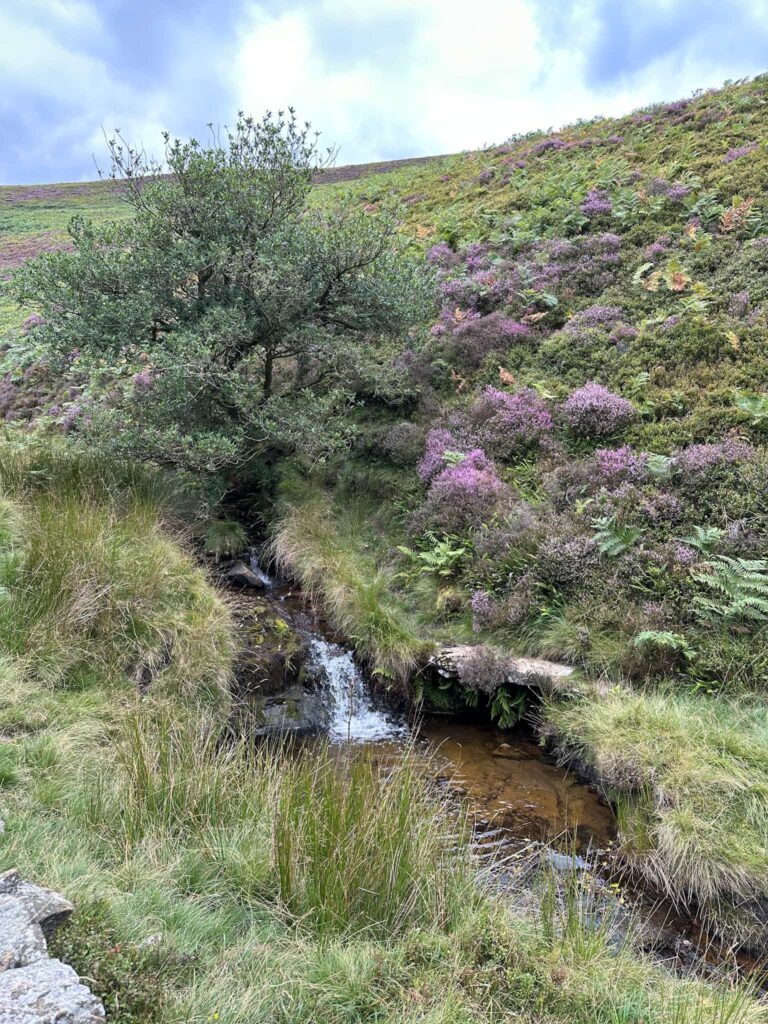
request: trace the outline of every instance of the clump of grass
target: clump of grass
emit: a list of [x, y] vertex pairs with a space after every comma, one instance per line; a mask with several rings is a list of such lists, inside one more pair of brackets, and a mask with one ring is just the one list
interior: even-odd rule
[[308, 487], [299, 499], [291, 503], [275, 527], [272, 542], [272, 554], [281, 570], [297, 578], [310, 598], [318, 599], [334, 625], [353, 642], [358, 653], [383, 677], [405, 682], [428, 651], [430, 645], [420, 638], [414, 624], [396, 597], [390, 567], [378, 564], [370, 548], [364, 521], [353, 503], [343, 511], [336, 509], [324, 494]]
[[24, 488], [7, 468], [23, 464], [11, 459], [0, 478], [0, 545], [0, 652], [15, 661], [17, 672], [52, 685], [79, 687], [89, 671], [113, 680], [129, 678], [138, 685], [163, 687], [219, 701], [226, 695], [226, 684], [234, 647], [228, 610], [192, 559], [162, 526], [163, 505], [159, 498], [140, 486], [137, 493], [121, 489], [113, 495], [94, 482], [80, 494], [79, 483], [84, 480], [67, 460], [62, 487], [55, 487], [53, 479]]
[[654, 883], [679, 900], [694, 899], [714, 909], [722, 897], [738, 902], [764, 898], [768, 892], [768, 724], [763, 705], [683, 693], [640, 693], [616, 687], [599, 699], [547, 703], [544, 713], [549, 724], [568, 749], [594, 767], [607, 784], [622, 793], [620, 825], [626, 850], [638, 852], [637, 865]]
[[455, 815], [450, 814], [428, 789], [422, 765], [418, 767], [413, 753], [406, 753], [394, 764], [378, 765], [370, 754], [357, 753], [340, 760], [327, 749], [309, 751], [289, 763], [282, 775], [274, 834], [275, 854], [281, 898], [288, 909], [322, 934], [355, 931], [383, 937], [395, 935], [412, 926], [448, 926], [455, 917], [459, 901], [472, 902], [472, 886], [469, 876], [465, 829]]
[[246, 548], [248, 541], [247, 533], [242, 524], [229, 520], [215, 520], [208, 524], [205, 530], [204, 543], [206, 552], [214, 556], [217, 560], [222, 558], [231, 557], [241, 552]]

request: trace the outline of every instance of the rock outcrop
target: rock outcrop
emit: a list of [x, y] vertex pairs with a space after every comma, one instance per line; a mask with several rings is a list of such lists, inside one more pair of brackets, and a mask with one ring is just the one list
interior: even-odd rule
[[0, 1024], [91, 1024], [105, 1020], [105, 1012], [102, 1004], [80, 980], [72, 968], [58, 960], [48, 957], [46, 938], [73, 912], [74, 906], [59, 894], [21, 879], [17, 870], [13, 869], [0, 874]]

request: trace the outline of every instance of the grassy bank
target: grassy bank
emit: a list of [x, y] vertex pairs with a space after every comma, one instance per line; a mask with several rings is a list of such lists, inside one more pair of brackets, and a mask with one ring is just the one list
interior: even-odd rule
[[[582, 1021], [741, 1022], [761, 1020], [761, 1007], [739, 989], [676, 979], [630, 950], [613, 948], [603, 928], [564, 905], [551, 905], [542, 917], [518, 915], [476, 885], [461, 816], [443, 803], [407, 754], [398, 766], [378, 765], [363, 755], [344, 760], [320, 747], [299, 757], [222, 734], [222, 702], [209, 700], [227, 676], [232, 650], [226, 609], [165, 526], [170, 511], [146, 478], [130, 486], [110, 472], [58, 464], [55, 456], [26, 478], [16, 457], [3, 461], [2, 528], [3, 588], [0, 604], [0, 807], [6, 827], [0, 841], [0, 869], [16, 865], [24, 875], [65, 892], [79, 909], [54, 941], [52, 951], [70, 961], [106, 1001], [111, 1022], [264, 1024], [410, 1022]], [[138, 655], [150, 663], [162, 641], [166, 653], [138, 681], [133, 667]], [[81, 479], [80, 497], [63, 483], [75, 471]]]
[[549, 704], [544, 710], [548, 727], [618, 794], [621, 838], [632, 861], [656, 886], [682, 902], [698, 901], [726, 930], [729, 923], [728, 906], [742, 904], [738, 940], [765, 940], [766, 928], [748, 911], [768, 896], [768, 726], [763, 705], [755, 702], [729, 702], [717, 697], [694, 696], [679, 692], [638, 693], [616, 687], [599, 700]]
[[274, 527], [271, 549], [277, 565], [283, 573], [297, 579], [310, 599], [318, 600], [333, 626], [348, 637], [358, 652], [379, 676], [405, 684], [431, 647], [396, 588], [393, 569], [387, 560], [388, 552], [367, 504], [353, 499], [338, 508], [320, 486], [295, 482], [285, 495], [282, 514]]

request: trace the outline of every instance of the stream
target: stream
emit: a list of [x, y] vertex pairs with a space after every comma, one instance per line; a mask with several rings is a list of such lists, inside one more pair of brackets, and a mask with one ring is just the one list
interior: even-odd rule
[[531, 730], [522, 726], [512, 731], [501, 731], [485, 721], [469, 721], [431, 714], [417, 718], [382, 701], [351, 652], [308, 607], [300, 594], [274, 582], [253, 560], [252, 565], [267, 589], [267, 600], [282, 608], [294, 629], [305, 638], [307, 653], [301, 690], [321, 708], [319, 732], [332, 744], [361, 746], [387, 761], [407, 747], [422, 750], [441, 786], [466, 803], [472, 825], [472, 847], [479, 864], [511, 898], [525, 906], [534, 870], [543, 866], [564, 878], [582, 872], [592, 888], [599, 890], [600, 914], [610, 913], [619, 939], [629, 930], [640, 945], [678, 969], [741, 969], [763, 973], [749, 956], [720, 948], [692, 917], [682, 914], [640, 886], [629, 883], [622, 877], [615, 855], [617, 824], [611, 807], [600, 791], [554, 763], [539, 746]]

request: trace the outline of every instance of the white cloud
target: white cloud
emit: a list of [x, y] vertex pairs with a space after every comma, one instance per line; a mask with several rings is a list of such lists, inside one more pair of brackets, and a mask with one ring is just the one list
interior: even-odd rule
[[[717, 85], [734, 70], [732, 57], [717, 61], [681, 52], [648, 62], [638, 73], [611, 85], [610, 91], [586, 85], [585, 51], [598, 26], [590, 16], [590, 6], [569, 5], [572, 31], [559, 42], [542, 34], [538, 0], [486, 0], [470, 5], [464, 0], [321, 0], [317, 3], [298, 1], [273, 14], [254, 2], [250, 6], [239, 54], [233, 66], [234, 85], [243, 108], [254, 113], [291, 104], [325, 134], [324, 138], [341, 144], [340, 162], [371, 160], [384, 156], [457, 151], [499, 141], [516, 132], [560, 125], [599, 114], [618, 115], [650, 102], [676, 98], [702, 86]], [[340, 68], [318, 44], [314, 27], [319, 16], [370, 22], [369, 37], [361, 24], [356, 57]], [[376, 64], [376, 17], [394, 13], [410, 19], [410, 38], [403, 41], [403, 62], [395, 69]]]

